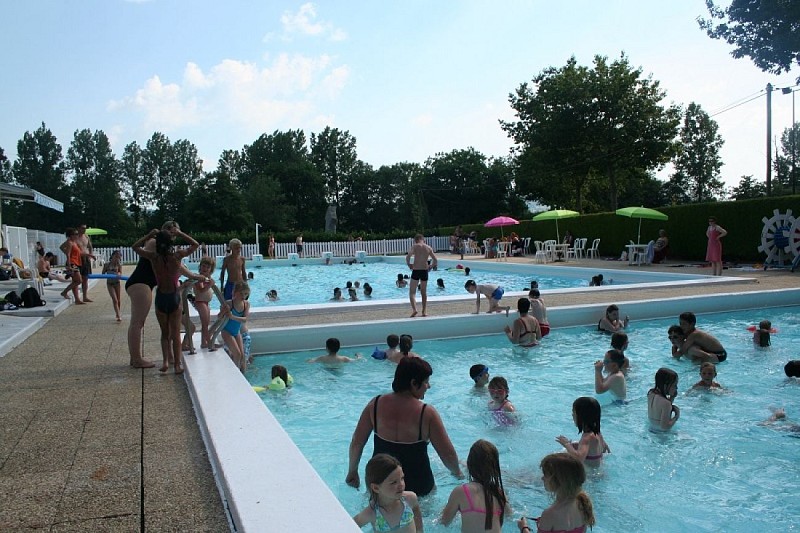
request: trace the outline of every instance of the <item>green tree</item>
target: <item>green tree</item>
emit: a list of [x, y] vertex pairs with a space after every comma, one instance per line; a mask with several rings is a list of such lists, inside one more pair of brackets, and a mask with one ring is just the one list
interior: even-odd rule
[[247, 231], [252, 227], [253, 221], [252, 215], [248, 209], [244, 196], [233, 183], [228, 175], [223, 171], [218, 169], [201, 177], [193, 188], [189, 191], [181, 219], [181, 223], [188, 229], [195, 232], [200, 231], [216, 232], [223, 231]]
[[766, 187], [765, 183], [755, 180], [751, 174], [746, 176], [742, 176], [738, 185], [732, 189], [731, 197], [735, 200], [743, 200], [757, 198], [766, 196]]
[[661, 102], [665, 96], [657, 81], [642, 77], [642, 70], [632, 68], [624, 54], [610, 64], [605, 57], [595, 56], [593, 68], [579, 66], [573, 56], [560, 70], [550, 66], [535, 77], [531, 84], [523, 83], [509, 99], [518, 119], [513, 122], [501, 122], [502, 126], [517, 145], [516, 152], [518, 156], [517, 187], [529, 199], [554, 206], [584, 210], [584, 197], [592, 181], [602, 181], [609, 197], [600, 207], [604, 210], [617, 209], [620, 195], [628, 189], [639, 185], [642, 173], [664, 166], [672, 155], [680, 111], [676, 106], [662, 106]]
[[0, 183], [11, 183], [12, 181], [11, 163], [5, 153], [4, 149], [0, 146]]
[[148, 205], [152, 202], [152, 196], [144, 175], [143, 168], [144, 155], [140, 146], [134, 141], [124, 147], [121, 163], [121, 191], [122, 199], [133, 220], [137, 233], [142, 233], [145, 213]]
[[[43, 123], [34, 133], [26, 132], [17, 145], [17, 158], [13, 164], [13, 176], [16, 183], [22, 186], [31, 188], [56, 200], [67, 203], [69, 199], [64, 176], [62, 148], [50, 130]], [[25, 202], [19, 207], [17, 224], [25, 227], [47, 231], [60, 232], [64, 231], [64, 218], [63, 214], [30, 202]]]
[[797, 167], [800, 163], [800, 124], [795, 123], [793, 127], [785, 129], [781, 137], [780, 144], [781, 151], [776, 157], [774, 162], [775, 172], [775, 179], [772, 183], [772, 192], [774, 195], [789, 194], [796, 194], [797, 186], [797, 182], [800, 177]]
[[793, 0], [732, 0], [731, 4], [725, 9], [718, 7], [713, 0], [705, 0], [710, 15], [710, 19], [698, 18], [699, 25], [711, 38], [722, 39], [735, 47], [731, 55], [736, 58], [749, 57], [757, 67], [763, 71], [778, 74], [790, 71], [793, 66], [800, 64], [800, 39], [798, 33], [800, 26], [800, 3]]
[[167, 192], [167, 187], [170, 182], [170, 162], [172, 147], [170, 140], [163, 134], [156, 131], [147, 142], [143, 151], [140, 169], [142, 183], [145, 194], [155, 206], [157, 211], [156, 218], [165, 220], [170, 217], [170, 213], [162, 210], [166, 203], [165, 199]]
[[109, 140], [105, 133], [99, 130], [93, 134], [89, 129], [75, 131], [73, 140], [67, 151], [65, 162], [66, 175], [70, 183], [72, 213], [68, 213], [68, 223], [73, 224], [83, 222], [95, 227], [100, 227], [118, 234], [125, 224], [120, 195], [120, 184], [121, 167], [111, 148]]
[[327, 206], [325, 198], [325, 185], [324, 180], [311, 161], [306, 143], [305, 135], [302, 130], [290, 130], [286, 132], [275, 131], [272, 135], [263, 134], [251, 145], [246, 145], [242, 151], [242, 171], [239, 177], [238, 184], [242, 190], [250, 190], [251, 183], [258, 177], [267, 176], [276, 180], [281, 187], [278, 195], [271, 197], [263, 197], [258, 200], [271, 205], [275, 198], [283, 196], [290, 209], [285, 212], [294, 216], [288, 223], [294, 229], [318, 229], [324, 227], [324, 217]]
[[347, 131], [342, 131], [336, 128], [327, 127], [317, 135], [312, 132], [310, 140], [311, 158], [317, 170], [325, 181], [326, 185], [326, 200], [332, 204], [339, 205], [343, 191], [343, 185], [350, 173], [355, 171], [358, 164], [357, 172], [363, 171], [363, 165], [357, 160], [356, 139]]
[[685, 113], [682, 127], [680, 131], [680, 141], [678, 153], [674, 161], [675, 171], [671, 178], [675, 185], [686, 190], [689, 197], [695, 202], [705, 202], [713, 200], [723, 192], [724, 184], [720, 176], [720, 170], [723, 164], [719, 152], [724, 142], [718, 132], [718, 126], [698, 104], [692, 102], [688, 107]]
[[164, 219], [188, 220], [189, 215], [185, 209], [186, 199], [191, 191], [196, 187], [203, 173], [202, 161], [198, 156], [196, 146], [189, 141], [181, 139], [175, 142], [169, 151], [168, 164], [168, 172], [164, 184], [166, 190], [162, 197], [162, 203], [156, 206]]

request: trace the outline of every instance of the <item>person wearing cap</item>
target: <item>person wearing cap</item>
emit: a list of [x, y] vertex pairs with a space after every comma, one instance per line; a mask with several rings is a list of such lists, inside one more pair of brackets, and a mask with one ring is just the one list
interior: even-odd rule
[[490, 379], [489, 372], [489, 367], [483, 364], [474, 364], [470, 369], [469, 373], [475, 384], [475, 387], [483, 387], [487, 385]]

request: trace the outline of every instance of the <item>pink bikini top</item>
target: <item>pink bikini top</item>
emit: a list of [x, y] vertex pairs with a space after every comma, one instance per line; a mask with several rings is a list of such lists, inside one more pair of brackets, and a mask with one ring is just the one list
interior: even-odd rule
[[[475, 508], [468, 485], [469, 484], [462, 484], [462, 490], [463, 490], [469, 506], [467, 509], [460, 510], [462, 514], [467, 513], [475, 513], [486, 514], [486, 509], [479, 509]], [[498, 509], [493, 511], [493, 515], [498, 516], [502, 515], [503, 511], [502, 509]]]

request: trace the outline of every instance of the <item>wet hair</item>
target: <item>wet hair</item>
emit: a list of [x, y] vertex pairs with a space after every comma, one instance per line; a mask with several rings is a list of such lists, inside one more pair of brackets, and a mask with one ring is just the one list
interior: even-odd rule
[[649, 391], [662, 395], [665, 398], [671, 400], [670, 396], [668, 394], [669, 389], [673, 383], [677, 385], [678, 379], [677, 373], [673, 370], [668, 368], [662, 367], [655, 373], [655, 387]]
[[395, 393], [410, 391], [414, 381], [418, 387], [431, 376], [433, 372], [429, 363], [423, 359], [418, 357], [405, 357], [400, 360], [397, 366], [392, 384], [392, 388]]
[[624, 365], [625, 357], [622, 351], [617, 349], [612, 349], [607, 351], [605, 355], [609, 358], [610, 361], [616, 364], [621, 368]]
[[573, 409], [575, 412], [575, 422], [577, 429], [581, 432], [589, 431], [595, 434], [600, 434], [601, 407], [598, 401], [592, 397], [583, 396], [576, 399], [573, 403]]
[[488, 371], [489, 367], [483, 364], [475, 364], [470, 367], [469, 374], [472, 379], [477, 381], [477, 378], [481, 376], [485, 371]]
[[410, 335], [404, 334], [399, 337], [399, 351], [406, 355], [410, 352], [413, 347], [413, 337]]
[[373, 456], [368, 462], [365, 468], [365, 481], [369, 495], [370, 506], [376, 508], [378, 504], [378, 494], [372, 490], [372, 484], [382, 484], [398, 467], [402, 468], [401, 463], [394, 457], [388, 454], [380, 453]]
[[331, 353], [336, 354], [339, 350], [341, 346], [339, 339], [335, 338], [328, 338], [326, 341], [326, 350]]
[[402, 273], [398, 273], [397, 275], [397, 279], [398, 281], [402, 281], [404, 278]]
[[557, 496], [563, 499], [574, 498], [583, 517], [585, 524], [591, 527], [595, 524], [595, 520], [591, 498], [583, 491], [582, 486], [586, 479], [585, 467], [580, 460], [566, 453], [553, 453], [544, 457], [540, 463], [540, 467], [544, 475], [549, 478]]
[[271, 371], [271, 378], [273, 379], [279, 376], [284, 382], [288, 384], [288, 371], [284, 366], [280, 365], [273, 365]]
[[335, 298], [337, 294], [341, 294], [341, 288], [339, 287], [337, 287], [333, 289], [334, 296]]
[[767, 320], [762, 320], [759, 324], [758, 328], [759, 332], [759, 347], [766, 347], [771, 345], [771, 331], [772, 326], [771, 321]]
[[613, 304], [607, 307], [605, 312], [605, 316], [608, 317], [611, 313], [615, 311], [619, 311], [619, 309], [617, 305]]
[[208, 256], [204, 256], [200, 259], [199, 266], [207, 265], [210, 266], [210, 272], [214, 273], [213, 272], [215, 268], [215, 259], [212, 257]]
[[517, 304], [517, 308], [519, 313], [522, 314], [526, 314], [529, 312], [530, 308], [530, 300], [527, 298], [519, 298]]
[[364, 294], [368, 296], [372, 294], [373, 290], [372, 286], [368, 283], [364, 283], [363, 288]]
[[437, 287], [441, 288], [445, 288], [444, 280], [442, 278], [438, 278], [436, 281], [437, 283]]
[[353, 286], [353, 285], [352, 281], [347, 281], [345, 286], [348, 290], [352, 288]]
[[391, 334], [387, 336], [386, 341], [387, 345], [392, 349], [396, 348], [399, 344], [400, 337], [395, 334]]
[[696, 318], [695, 314], [691, 312], [684, 312], [679, 315], [679, 320], [688, 322], [689, 323], [693, 326], [695, 326], [697, 321]]
[[242, 246], [242, 242], [238, 239], [235, 238], [230, 240], [228, 245], [230, 248], [237, 247], [241, 248]]
[[355, 288], [351, 287], [348, 288], [348, 293], [351, 298], [357, 297], [357, 293]]
[[469, 275], [471, 270], [470, 267], [465, 267], [464, 271], [465, 273], [465, 275]]
[[502, 527], [504, 516], [504, 512], [507, 502], [503, 487], [498, 450], [492, 443], [486, 440], [480, 439], [471, 446], [467, 460], [467, 468], [471, 480], [480, 484], [483, 490], [485, 505], [485, 530], [491, 530], [494, 514], [494, 504], [495, 498], [500, 506], [498, 516]]
[[252, 271], [250, 273], [249, 271], [247, 277], [249, 281], [250, 280], [254, 279], [254, 274]]
[[622, 332], [614, 332], [611, 337], [611, 346], [615, 349], [621, 351], [623, 350], [625, 345], [628, 341], [628, 337], [626, 333]]
[[700, 365], [700, 372], [709, 367], [714, 369], [714, 377], [718, 376], [717, 375], [716, 367], [713, 363], [709, 362], [705, 362]]
[[496, 376], [491, 379], [488, 384], [489, 388], [501, 389], [506, 391], [507, 393], [510, 392], [508, 383], [505, 378], [500, 376]]
[[800, 377], [800, 360], [791, 360], [784, 366], [784, 370], [787, 377]]
[[465, 283], [464, 287], [467, 291], [471, 287], [476, 287], [477, 285], [475, 281], [470, 279]]
[[682, 328], [678, 325], [673, 325], [668, 328], [668, 335], [675, 333], [679, 334], [681, 337], [685, 337], [685, 333]]
[[536, 298], [536, 299], [540, 298], [541, 295], [539, 289], [535, 288], [529, 290], [529, 297]]
[[172, 235], [166, 230], [161, 230], [156, 234], [155, 239], [156, 247], [155, 251], [159, 256], [165, 257], [172, 254], [174, 250], [173, 243]]

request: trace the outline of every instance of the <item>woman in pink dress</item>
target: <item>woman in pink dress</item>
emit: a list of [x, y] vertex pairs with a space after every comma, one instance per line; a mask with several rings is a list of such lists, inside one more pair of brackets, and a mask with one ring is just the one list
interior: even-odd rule
[[706, 256], [706, 261], [710, 262], [712, 267], [712, 275], [717, 276], [721, 276], [723, 271], [721, 238], [727, 235], [727, 231], [716, 223], [715, 217], [709, 217], [709, 226], [706, 232], [708, 239], [707, 251]]

